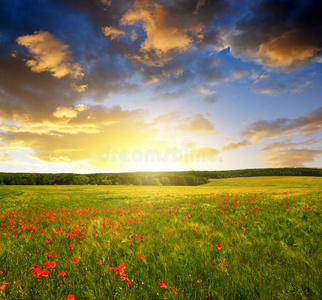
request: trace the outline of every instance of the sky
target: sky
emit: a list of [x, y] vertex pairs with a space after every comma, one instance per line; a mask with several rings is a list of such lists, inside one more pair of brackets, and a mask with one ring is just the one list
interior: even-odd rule
[[0, 5], [0, 172], [84, 173], [107, 172], [211, 170], [280, 167], [322, 167], [322, 18], [322, 2], [317, 0], [91, 0], [1, 0]]

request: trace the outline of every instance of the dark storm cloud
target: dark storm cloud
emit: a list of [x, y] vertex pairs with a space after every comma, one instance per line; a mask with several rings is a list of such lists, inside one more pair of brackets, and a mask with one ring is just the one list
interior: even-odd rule
[[[275, 67], [280, 67], [285, 71], [290, 71], [300, 67], [311, 62], [321, 61], [322, 37], [321, 38], [322, 24], [322, 2], [318, 0], [303, 1], [303, 0], [265, 0], [261, 1], [246, 1], [248, 11], [245, 10], [243, 16], [227, 31], [226, 38], [227, 46], [231, 46], [231, 52], [236, 56], [248, 60], [253, 60], [264, 65]], [[231, 16], [232, 19], [237, 16]]]

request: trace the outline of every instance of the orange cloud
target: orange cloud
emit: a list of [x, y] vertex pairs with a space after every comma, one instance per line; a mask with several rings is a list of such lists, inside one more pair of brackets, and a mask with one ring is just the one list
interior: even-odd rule
[[38, 73], [47, 71], [51, 72], [54, 77], [61, 78], [68, 75], [75, 79], [81, 79], [84, 75], [81, 66], [77, 63], [72, 62], [73, 60], [69, 47], [56, 37], [47, 31], [38, 31], [31, 35], [27, 35], [17, 38], [17, 43], [22, 46], [25, 46], [33, 57], [32, 59], [27, 59], [26, 64], [32, 71]]
[[[147, 37], [141, 45], [141, 51], [143, 55], [137, 55], [132, 57], [148, 65], [156, 65], [161, 66], [166, 62], [171, 59], [172, 52], [183, 52], [187, 50], [189, 45], [192, 41], [188, 34], [189, 29], [185, 28], [179, 24], [171, 22], [170, 12], [164, 7], [156, 3], [149, 0], [136, 0], [134, 3], [134, 8], [126, 12], [122, 17], [120, 21], [120, 25], [134, 25], [141, 26], [145, 32]], [[160, 58], [155, 61], [151, 59], [151, 51], [154, 56]]]
[[59, 106], [52, 115], [57, 118], [61, 119], [63, 118], [68, 119], [72, 119], [77, 117], [79, 111], [80, 112], [87, 110], [88, 108], [86, 105], [82, 104], [78, 104], [73, 107], [71, 107]]
[[109, 39], [114, 40], [116, 39], [120, 36], [125, 35], [125, 33], [124, 31], [110, 26], [105, 26], [107, 27], [102, 27], [102, 31], [105, 36], [111, 38]]
[[314, 57], [318, 50], [314, 48], [313, 44], [302, 36], [297, 36], [295, 32], [291, 31], [288, 31], [277, 37], [274, 37], [264, 43], [260, 44], [258, 54], [263, 60], [265, 64], [270, 66], [277, 67], [281, 67], [286, 70], [292, 66], [300, 64]]

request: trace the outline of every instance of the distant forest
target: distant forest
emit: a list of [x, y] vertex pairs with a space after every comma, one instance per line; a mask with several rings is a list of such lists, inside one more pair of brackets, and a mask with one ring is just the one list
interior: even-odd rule
[[107, 173], [85, 174], [61, 173], [0, 173], [0, 184], [3, 185], [88, 185], [131, 185], [176, 186], [194, 186], [207, 183], [211, 179], [229, 178], [240, 177], [269, 176], [322, 176], [322, 169], [312, 168], [268, 168], [266, 169], [251, 169], [220, 171], [197, 171], [175, 172], [146, 172], [124, 173]]

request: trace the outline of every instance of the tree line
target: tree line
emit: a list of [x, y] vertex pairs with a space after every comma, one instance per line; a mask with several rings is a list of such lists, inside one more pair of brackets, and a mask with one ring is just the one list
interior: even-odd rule
[[192, 175], [215, 179], [226, 178], [246, 177], [269, 176], [309, 176], [322, 177], [322, 168], [262, 168], [260, 169], [242, 169], [238, 170], [218, 171], [189, 171], [188, 173]]
[[145, 185], [162, 186], [160, 185], [169, 186], [171, 185], [176, 186], [194, 186], [204, 184], [208, 182], [208, 179], [201, 176], [192, 175], [188, 173], [176, 174], [170, 172], [160, 173], [142, 173], [138, 172], [136, 173], [105, 173], [91, 174], [55, 173], [0, 173], [0, 184], [3, 185], [88, 185]]
[[195, 186], [207, 183], [209, 178], [213, 179], [243, 177], [268, 176], [322, 176], [322, 169], [314, 168], [265, 168], [261, 169], [247, 169], [223, 171], [195, 171], [161, 172], [146, 172], [124, 173], [105, 173], [85, 174], [63, 173], [0, 173], [0, 185], [88, 185], [128, 185], [179, 186]]

